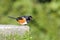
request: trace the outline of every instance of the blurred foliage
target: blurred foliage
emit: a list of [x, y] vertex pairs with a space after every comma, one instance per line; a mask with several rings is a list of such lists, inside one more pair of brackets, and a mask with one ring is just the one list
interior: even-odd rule
[[27, 15], [31, 15], [33, 18], [31, 22], [30, 21], [29, 25], [31, 29], [30, 33], [31, 31], [31, 35], [29, 36], [32, 36], [32, 40], [60, 40], [59, 36], [60, 38], [60, 0], [52, 0], [52, 1], [48, 3], [49, 2], [45, 3], [41, 3], [41, 0], [39, 4], [39, 1], [35, 0], [0, 0], [0, 24], [12, 24], [19, 25], [15, 20], [7, 18], [9, 17], [7, 16], [14, 16], [15, 17]]

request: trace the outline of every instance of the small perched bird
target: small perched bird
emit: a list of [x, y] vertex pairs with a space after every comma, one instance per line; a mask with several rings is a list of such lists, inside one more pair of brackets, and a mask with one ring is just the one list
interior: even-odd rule
[[32, 20], [32, 16], [23, 16], [15, 18], [10, 16], [8, 16], [9, 18], [16, 19], [19, 24], [21, 25], [25, 25], [31, 21]]

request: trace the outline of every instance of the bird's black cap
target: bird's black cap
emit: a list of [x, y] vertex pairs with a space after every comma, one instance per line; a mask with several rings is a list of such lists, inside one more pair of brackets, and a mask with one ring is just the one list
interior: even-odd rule
[[32, 18], [32, 16], [30, 16], [27, 18], [31, 20]]

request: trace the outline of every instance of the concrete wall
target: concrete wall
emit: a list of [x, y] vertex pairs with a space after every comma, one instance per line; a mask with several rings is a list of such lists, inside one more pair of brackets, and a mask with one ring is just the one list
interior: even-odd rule
[[29, 32], [29, 26], [24, 26], [12, 25], [0, 25], [0, 34], [7, 35], [13, 34], [11, 35], [17, 34], [21, 35], [25, 33], [26, 31]]

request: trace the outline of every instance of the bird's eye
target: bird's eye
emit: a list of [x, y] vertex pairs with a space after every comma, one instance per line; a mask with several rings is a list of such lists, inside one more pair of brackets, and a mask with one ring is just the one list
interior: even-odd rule
[[32, 16], [28, 16], [31, 18], [32, 18]]

